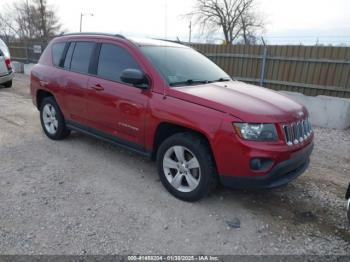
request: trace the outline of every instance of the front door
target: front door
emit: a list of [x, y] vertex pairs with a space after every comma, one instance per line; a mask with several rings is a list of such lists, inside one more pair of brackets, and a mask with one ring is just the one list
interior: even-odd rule
[[116, 136], [126, 142], [129, 142], [133, 144], [144, 145], [145, 116], [147, 108], [150, 92], [149, 90], [142, 90], [133, 86], [123, 83], [120, 78], [121, 72], [126, 69], [140, 69], [139, 65], [133, 57], [124, 47], [110, 43], [101, 43], [96, 70], [96, 76], [90, 76], [88, 84], [87, 111], [89, 126], [111, 135]]

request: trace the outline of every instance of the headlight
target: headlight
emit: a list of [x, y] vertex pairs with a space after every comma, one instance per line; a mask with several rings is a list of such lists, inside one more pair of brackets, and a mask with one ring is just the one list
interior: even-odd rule
[[235, 128], [238, 133], [240, 137], [246, 140], [259, 141], [277, 141], [278, 137], [276, 129], [274, 124], [261, 124], [239, 123], [234, 123]]

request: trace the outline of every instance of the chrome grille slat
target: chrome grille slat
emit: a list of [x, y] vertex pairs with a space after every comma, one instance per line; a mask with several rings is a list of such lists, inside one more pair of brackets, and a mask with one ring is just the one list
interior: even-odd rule
[[309, 119], [307, 118], [298, 122], [295, 122], [283, 125], [283, 129], [286, 143], [290, 146], [299, 144], [306, 140], [311, 136], [312, 132], [312, 127]]
[[302, 128], [303, 132], [302, 135], [304, 140], [308, 139], [307, 138], [306, 122], [304, 119], [302, 122]]
[[302, 121], [298, 123], [298, 127], [299, 135], [298, 134], [299, 141], [301, 144], [304, 140], [303, 134], [303, 130]]

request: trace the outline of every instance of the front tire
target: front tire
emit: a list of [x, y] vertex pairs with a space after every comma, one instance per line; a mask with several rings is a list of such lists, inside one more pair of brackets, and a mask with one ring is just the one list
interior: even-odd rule
[[66, 126], [65, 122], [64, 117], [57, 103], [53, 97], [47, 97], [42, 101], [40, 109], [40, 118], [42, 127], [45, 133], [50, 139], [55, 140], [61, 140], [65, 138], [70, 134], [70, 130]]
[[216, 171], [214, 162], [210, 148], [207, 142], [199, 136], [188, 132], [173, 135], [164, 141], [160, 146], [157, 153], [157, 166], [160, 179], [165, 188], [175, 197], [184, 201], [193, 202], [199, 200], [209, 193], [211, 188], [216, 185]]

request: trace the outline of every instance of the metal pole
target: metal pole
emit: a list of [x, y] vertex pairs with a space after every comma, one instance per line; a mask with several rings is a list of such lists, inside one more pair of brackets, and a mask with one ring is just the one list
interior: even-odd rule
[[264, 86], [265, 70], [266, 66], [267, 52], [267, 47], [263, 38], [262, 36], [262, 41], [264, 46], [262, 60], [262, 65], [260, 79], [260, 86], [262, 87]]
[[29, 56], [29, 52], [28, 41], [26, 41], [25, 46], [26, 59], [26, 63], [29, 64], [30, 62]]
[[80, 32], [82, 32], [82, 19], [83, 15], [81, 12], [80, 17]]
[[190, 21], [189, 30], [189, 44], [191, 44], [192, 29], [192, 21]]
[[80, 32], [82, 32], [82, 28], [83, 16], [89, 15], [90, 16], [94, 16], [94, 14], [92, 13], [82, 13], [81, 11], [80, 18]]

